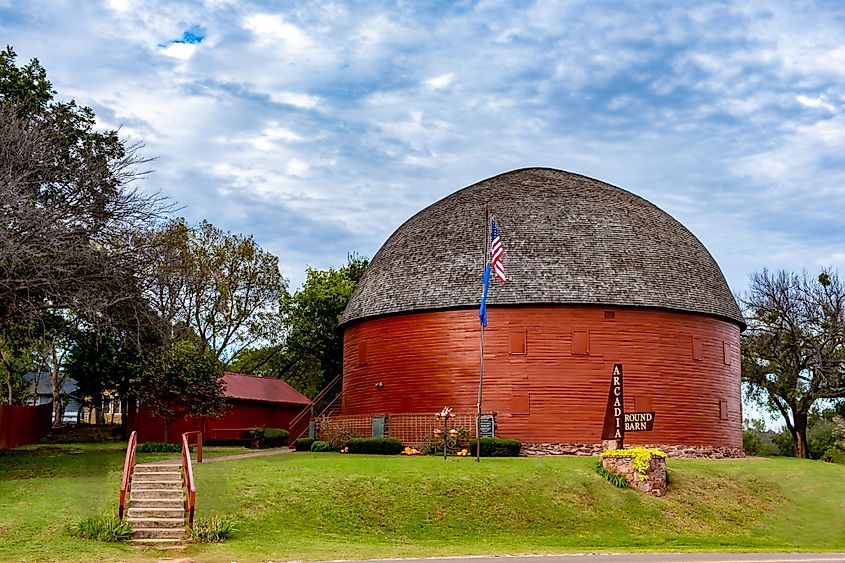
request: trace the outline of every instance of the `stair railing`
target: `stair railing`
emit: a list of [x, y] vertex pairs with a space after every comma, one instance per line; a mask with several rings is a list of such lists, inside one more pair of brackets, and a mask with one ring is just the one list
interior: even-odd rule
[[195, 442], [197, 446], [196, 451], [196, 459], [197, 463], [202, 463], [203, 459], [203, 439], [201, 431], [190, 431], [183, 434], [183, 436], [188, 436], [188, 445], [190, 446], [191, 441], [191, 437], [195, 437]]
[[[342, 379], [342, 373], [334, 378], [330, 383], [326, 385], [314, 399], [290, 422], [289, 427], [291, 434], [289, 440], [289, 445], [294, 444], [297, 439], [302, 437], [308, 430], [308, 425], [296, 435], [293, 431], [306, 415], [312, 419], [314, 416], [314, 409], [336, 386]], [[334, 404], [338, 397], [335, 397], [330, 404]]]
[[188, 438], [188, 433], [182, 434], [182, 459], [183, 481], [185, 492], [185, 510], [188, 515], [188, 527], [192, 529], [193, 525], [196, 499], [196, 488], [193, 475], [191, 458], [190, 454]]
[[137, 431], [132, 431], [127, 445], [120, 491], [119, 508], [119, 519], [123, 518], [126, 506], [127, 491], [130, 489], [132, 477], [134, 471], [136, 450], [137, 446]]

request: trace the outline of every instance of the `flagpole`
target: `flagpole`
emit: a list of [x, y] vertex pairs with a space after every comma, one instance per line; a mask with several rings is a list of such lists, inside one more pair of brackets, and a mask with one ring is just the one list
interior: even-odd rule
[[[480, 423], [482, 408], [483, 374], [484, 372], [484, 340], [485, 322], [481, 322], [480, 345], [480, 364], [479, 383], [477, 407], [476, 426], [476, 461], [480, 462], [481, 441], [480, 430]], [[489, 206], [485, 206], [484, 241], [483, 264], [486, 270], [487, 262], [487, 258], [489, 219]]]

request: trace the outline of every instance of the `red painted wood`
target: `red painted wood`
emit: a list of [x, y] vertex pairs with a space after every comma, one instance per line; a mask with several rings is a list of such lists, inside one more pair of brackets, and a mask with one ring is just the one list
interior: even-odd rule
[[23, 445], [37, 442], [49, 433], [52, 425], [52, 411], [53, 403], [50, 402], [42, 405], [32, 406], [0, 405], [0, 449], [13, 448]]
[[[169, 423], [167, 441], [171, 443], [180, 443], [182, 433], [192, 431], [203, 431], [204, 440], [215, 439], [217, 429], [243, 429], [256, 427], [283, 428], [292, 433], [303, 428], [293, 429], [289, 428], [291, 421], [302, 409], [302, 405], [277, 404], [241, 401], [230, 399], [225, 415], [220, 418], [201, 418], [185, 417]], [[161, 419], [153, 415], [151, 410], [141, 405], [131, 422], [132, 428], [138, 430], [138, 442], [164, 441], [164, 427]], [[233, 436], [233, 432], [220, 432], [220, 438]], [[307, 426], [308, 420], [303, 420], [302, 425]]]
[[[656, 415], [653, 432], [627, 433], [625, 442], [720, 446], [736, 448], [742, 447], [739, 344], [740, 329], [735, 323], [710, 316], [641, 308], [573, 306], [539, 307], [489, 307], [485, 343], [484, 411], [496, 411], [500, 435], [531, 443], [599, 443], [612, 366], [618, 362], [625, 366], [625, 411], [650, 402]], [[401, 315], [357, 322], [344, 329], [344, 415], [401, 412], [435, 412], [447, 405], [459, 412], [475, 412], [478, 386], [479, 350], [479, 326], [476, 309]], [[510, 354], [512, 332], [526, 330], [526, 354]], [[574, 354], [573, 336], [580, 333], [589, 334], [588, 354]], [[527, 393], [529, 414], [514, 414], [512, 408], [524, 409]], [[721, 420], [720, 401], [726, 401], [727, 420]], [[366, 363], [360, 362], [360, 347], [366, 346]], [[605, 311], [614, 311], [614, 318], [606, 318]]]

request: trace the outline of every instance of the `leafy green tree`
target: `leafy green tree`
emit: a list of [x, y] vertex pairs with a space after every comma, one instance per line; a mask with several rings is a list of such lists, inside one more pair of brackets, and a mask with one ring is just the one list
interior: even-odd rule
[[166, 443], [169, 424], [184, 416], [203, 416], [214, 417], [222, 415], [225, 408], [223, 373], [223, 366], [211, 350], [191, 341], [185, 340], [163, 348], [145, 358], [142, 375], [138, 388], [141, 402], [152, 409], [154, 414], [164, 421], [164, 440]]
[[24, 379], [24, 375], [35, 368], [34, 341], [25, 330], [18, 326], [13, 326], [0, 333], [0, 377], [3, 381], [5, 390], [2, 403], [13, 405], [23, 404], [31, 398], [29, 382]]
[[219, 359], [225, 361], [256, 342], [270, 340], [280, 329], [279, 302], [286, 291], [287, 283], [280, 273], [277, 257], [262, 249], [251, 237], [225, 232], [205, 221], [193, 228], [180, 219], [172, 222], [155, 234], [160, 253], [148, 264], [150, 283], [145, 292], [149, 304], [163, 322], [163, 341], [183, 339], [194, 335], [199, 338], [202, 349], [208, 348]]
[[749, 328], [742, 336], [742, 378], [748, 385], [750, 396], [782, 416], [793, 443], [795, 456], [805, 458], [809, 455], [807, 432], [810, 413], [818, 401], [827, 400], [837, 402], [845, 398], [845, 287], [836, 274], [825, 270], [816, 279], [783, 272], [772, 274], [764, 271], [751, 277], [748, 293], [741, 299]]
[[342, 314], [368, 264], [368, 259], [355, 255], [349, 255], [346, 265], [338, 269], [330, 268], [323, 270], [309, 268], [303, 286], [292, 295], [287, 295], [283, 301], [282, 308], [288, 332], [282, 353], [276, 356], [272, 371], [308, 396], [313, 397], [342, 371], [343, 355], [343, 338], [338, 326]]

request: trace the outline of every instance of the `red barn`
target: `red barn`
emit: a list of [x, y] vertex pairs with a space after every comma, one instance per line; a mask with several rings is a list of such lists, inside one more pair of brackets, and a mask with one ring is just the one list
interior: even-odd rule
[[448, 405], [460, 413], [475, 414], [479, 379], [479, 308], [487, 212], [495, 216], [503, 242], [507, 283], [491, 280], [485, 341], [483, 410], [496, 413], [497, 435], [520, 439], [532, 452], [582, 452], [599, 445], [613, 364], [624, 364], [624, 412], [647, 411], [656, 413], [653, 431], [626, 434], [626, 442], [659, 445], [691, 455], [742, 456], [739, 334], [746, 325], [719, 266], [700, 241], [674, 218], [642, 198], [601, 181], [558, 170], [534, 168], [506, 173], [464, 188], [420, 211], [399, 227], [375, 255], [343, 315], [344, 347], [342, 416], [400, 413], [433, 413]]
[[[302, 417], [301, 428], [290, 429], [290, 423], [311, 401], [282, 380], [234, 373], [225, 373], [224, 378], [227, 406], [225, 415], [219, 418], [193, 417], [183, 417], [169, 423], [167, 442], [178, 442], [184, 432], [198, 430], [203, 432], [204, 439], [240, 438], [245, 429], [256, 427], [283, 428], [292, 434], [301, 432], [308, 423], [308, 417]], [[136, 413], [130, 413], [128, 431], [137, 430], [139, 442], [162, 441], [164, 437], [164, 427], [162, 419], [154, 415], [151, 410], [142, 404], [138, 408]]]

